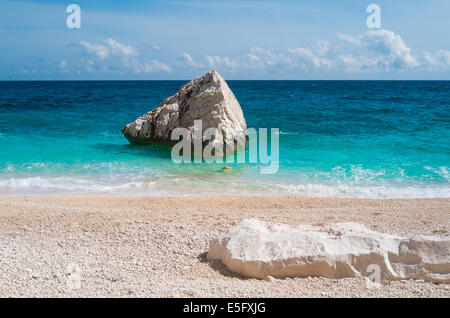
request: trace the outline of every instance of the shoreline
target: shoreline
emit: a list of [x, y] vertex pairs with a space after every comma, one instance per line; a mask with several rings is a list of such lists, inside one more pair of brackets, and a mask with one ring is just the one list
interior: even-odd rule
[[[0, 284], [0, 296], [24, 297], [28, 296], [61, 297], [288, 297], [450, 297], [450, 285], [429, 283], [411, 280], [383, 282], [379, 288], [368, 288], [364, 279], [356, 278], [336, 280], [321, 278], [299, 278], [277, 279], [271, 282], [243, 278], [230, 272], [219, 262], [205, 260], [209, 240], [225, 232], [234, 224], [243, 218], [255, 218], [260, 220], [290, 224], [325, 224], [341, 222], [358, 222], [375, 231], [407, 236], [426, 235], [450, 236], [450, 199], [367, 199], [319, 198], [292, 196], [150, 196], [88, 193], [90, 194], [0, 195], [0, 266], [2, 273]], [[80, 286], [73, 287], [74, 277], [80, 277]]]
[[[149, 190], [134, 189], [134, 190], [127, 189], [121, 192], [118, 189], [114, 191], [73, 191], [40, 189], [28, 190], [9, 189], [5, 187], [0, 187], [0, 197], [7, 196], [84, 196], [101, 195], [110, 196], [153, 197], [249, 197], [290, 197], [326, 199], [371, 200], [420, 200], [425, 199], [438, 200], [442, 199], [446, 200], [450, 200], [450, 195], [447, 193], [445, 188], [440, 189], [441, 195], [432, 194], [424, 195], [401, 195], [397, 194], [388, 196], [379, 194], [377, 195], [366, 195], [330, 194], [322, 194], [314, 192], [308, 194], [304, 193], [278, 189], [273, 192], [268, 189], [264, 189], [242, 188], [243, 192], [239, 193], [231, 192], [227, 192], [227, 189], [218, 188], [208, 192], [200, 192], [195, 188], [178, 190], [165, 188]], [[397, 188], [392, 191], [401, 189], [404, 194], [408, 189]]]

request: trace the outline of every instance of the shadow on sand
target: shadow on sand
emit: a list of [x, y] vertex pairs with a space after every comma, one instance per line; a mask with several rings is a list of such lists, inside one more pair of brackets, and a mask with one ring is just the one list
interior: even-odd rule
[[207, 252], [206, 252], [199, 254], [197, 258], [201, 263], [205, 263], [209, 265], [212, 269], [218, 272], [222, 275], [227, 277], [236, 278], [243, 280], [248, 280], [252, 279], [239, 274], [237, 274], [231, 271], [219, 260], [208, 260], [207, 257]]

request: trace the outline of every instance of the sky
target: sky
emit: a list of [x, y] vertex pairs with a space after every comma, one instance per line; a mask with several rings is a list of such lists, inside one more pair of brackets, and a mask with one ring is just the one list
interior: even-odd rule
[[[446, 0], [371, 0], [266, 1], [260, 0], [196, 0], [152, 1], [86, 0], [70, 1], [44, 0], [27, 2], [0, 0], [0, 80], [188, 80], [215, 68], [227, 79], [281, 79], [296, 80], [375, 79], [450, 80], [450, 1]], [[66, 11], [69, 4], [77, 4], [80, 9], [80, 28], [69, 28], [66, 21], [75, 22]], [[380, 25], [368, 27], [367, 20], [373, 12], [365, 12], [370, 3], [380, 7]]]

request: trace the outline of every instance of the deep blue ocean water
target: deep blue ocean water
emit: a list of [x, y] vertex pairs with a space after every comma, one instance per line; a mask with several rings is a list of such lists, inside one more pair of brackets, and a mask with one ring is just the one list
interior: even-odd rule
[[223, 164], [176, 164], [171, 161], [170, 150], [160, 146], [131, 146], [122, 134], [121, 128], [156, 106], [166, 97], [174, 94], [185, 81], [44, 81], [40, 82], [0, 82], [0, 193], [104, 192], [150, 194], [291, 194], [315, 196], [350, 197], [450, 197], [449, 171], [450, 167], [450, 81], [228, 81], [244, 112], [248, 127], [279, 128], [280, 156], [278, 173], [271, 175], [261, 175], [258, 164], [226, 164], [236, 168], [222, 173]]

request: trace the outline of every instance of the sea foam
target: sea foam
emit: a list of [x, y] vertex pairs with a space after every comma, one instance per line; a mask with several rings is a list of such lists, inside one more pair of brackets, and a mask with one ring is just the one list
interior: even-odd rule
[[142, 181], [128, 182], [122, 179], [110, 180], [99, 180], [76, 177], [30, 177], [26, 178], [16, 178], [0, 179], [0, 193], [31, 194], [76, 193], [86, 193], [93, 192], [97, 193], [159, 195], [294, 195], [316, 197], [347, 198], [370, 198], [374, 199], [391, 198], [450, 198], [450, 187], [446, 186], [437, 187], [413, 186], [366, 186], [343, 184], [332, 185], [315, 183], [301, 184], [252, 184], [237, 182], [212, 186], [198, 181], [194, 182], [186, 181], [176, 178], [163, 181]]

